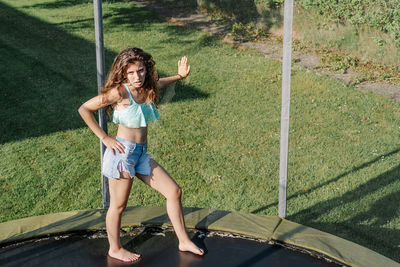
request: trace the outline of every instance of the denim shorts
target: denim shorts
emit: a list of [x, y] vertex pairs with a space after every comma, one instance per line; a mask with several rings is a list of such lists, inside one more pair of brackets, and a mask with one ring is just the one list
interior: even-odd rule
[[131, 179], [137, 174], [150, 175], [151, 171], [150, 164], [150, 157], [147, 153], [147, 143], [143, 145], [139, 144], [118, 137], [114, 138], [124, 146], [124, 153], [121, 154], [114, 150], [115, 154], [114, 156], [108, 147], [105, 152], [103, 157], [103, 161], [102, 174], [109, 178], [120, 178], [120, 171], [129, 172]]

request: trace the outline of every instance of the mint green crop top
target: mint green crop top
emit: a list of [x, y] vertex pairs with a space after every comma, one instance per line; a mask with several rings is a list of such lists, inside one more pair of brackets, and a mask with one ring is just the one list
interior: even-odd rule
[[121, 110], [115, 110], [114, 108], [113, 115], [113, 123], [117, 123], [130, 128], [134, 128], [147, 127], [148, 123], [156, 121], [160, 116], [153, 102], [150, 105], [146, 103], [139, 104], [135, 102], [126, 83], [124, 81], [124, 85], [129, 95], [130, 99], [130, 104], [128, 107]]

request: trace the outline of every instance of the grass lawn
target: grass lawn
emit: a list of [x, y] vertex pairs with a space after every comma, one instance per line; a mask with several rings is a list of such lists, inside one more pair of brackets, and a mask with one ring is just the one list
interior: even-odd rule
[[[257, 52], [237, 50], [202, 32], [163, 22], [151, 13], [124, 1], [103, 1], [105, 55], [107, 69], [117, 53], [128, 45], [138, 46], [154, 55], [160, 76], [175, 75], [177, 59], [186, 54], [189, 58], [193, 71], [187, 79], [166, 89], [173, 98], [163, 96], [160, 107], [161, 119], [150, 126], [149, 146], [150, 154], [166, 168], [183, 189], [183, 205], [273, 215], [277, 215], [279, 168], [279, 153], [281, 66], [279, 62], [266, 58]], [[99, 141], [84, 124], [77, 112], [78, 106], [97, 93], [93, 15], [92, 1], [0, 0], [0, 75], [1, 93], [0, 166], [0, 222], [24, 217], [63, 211], [101, 207], [101, 193]], [[288, 219], [350, 240], [372, 249], [400, 262], [400, 105], [387, 98], [369, 93], [362, 93], [331, 78], [317, 75], [297, 66], [292, 73], [288, 206]], [[163, 197], [139, 181], [135, 181], [129, 202], [133, 206], [161, 206], [165, 204]], [[110, 134], [115, 134], [116, 126], [110, 123]]]

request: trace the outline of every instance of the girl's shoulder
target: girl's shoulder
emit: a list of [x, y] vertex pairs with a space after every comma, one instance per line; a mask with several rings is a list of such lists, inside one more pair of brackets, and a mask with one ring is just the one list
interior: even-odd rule
[[115, 106], [120, 105], [124, 106], [129, 105], [130, 101], [130, 99], [129, 94], [128, 94], [124, 85], [120, 84], [112, 88], [107, 91], [107, 97], [108, 103], [113, 107], [111, 108], [115, 108]]
[[109, 89], [106, 93], [106, 95], [108, 102], [114, 103], [119, 102], [124, 98], [125, 98], [125, 93], [126, 93], [123, 87], [123, 85], [117, 85]]

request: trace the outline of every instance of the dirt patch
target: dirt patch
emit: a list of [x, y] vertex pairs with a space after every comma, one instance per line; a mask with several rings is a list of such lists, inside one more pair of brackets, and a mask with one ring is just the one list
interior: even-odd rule
[[276, 44], [272, 44], [266, 45], [266, 43], [262, 42], [247, 42], [245, 43], [241, 43], [240, 46], [258, 50], [259, 51], [266, 57], [272, 58], [281, 61], [282, 59], [282, 46]]
[[400, 102], [400, 89], [398, 86], [379, 83], [370, 83], [366, 82], [364, 83], [359, 84], [361, 85], [356, 86], [357, 89], [363, 91], [368, 91], [376, 93], [390, 97], [398, 102]]
[[[240, 42], [233, 40], [230, 31], [226, 25], [222, 25], [207, 15], [198, 13], [196, 10], [182, 10], [178, 8], [174, 9], [168, 8], [152, 2], [148, 0], [136, 0], [132, 3], [151, 10], [168, 22], [203, 30], [217, 37], [226, 42], [239, 47], [254, 49], [260, 52], [266, 57], [282, 61], [282, 45], [272, 41], [252, 42]], [[295, 63], [317, 73], [322, 73], [336, 78], [347, 84], [354, 84], [361, 75], [349, 69], [346, 74], [340, 74], [323, 70], [320, 58], [317, 54], [310, 53], [304, 54], [297, 52], [291, 53]], [[369, 82], [363, 82], [355, 86], [356, 89], [362, 91], [368, 91], [387, 96], [393, 99], [397, 102], [400, 102], [400, 87], [383, 83]]]

